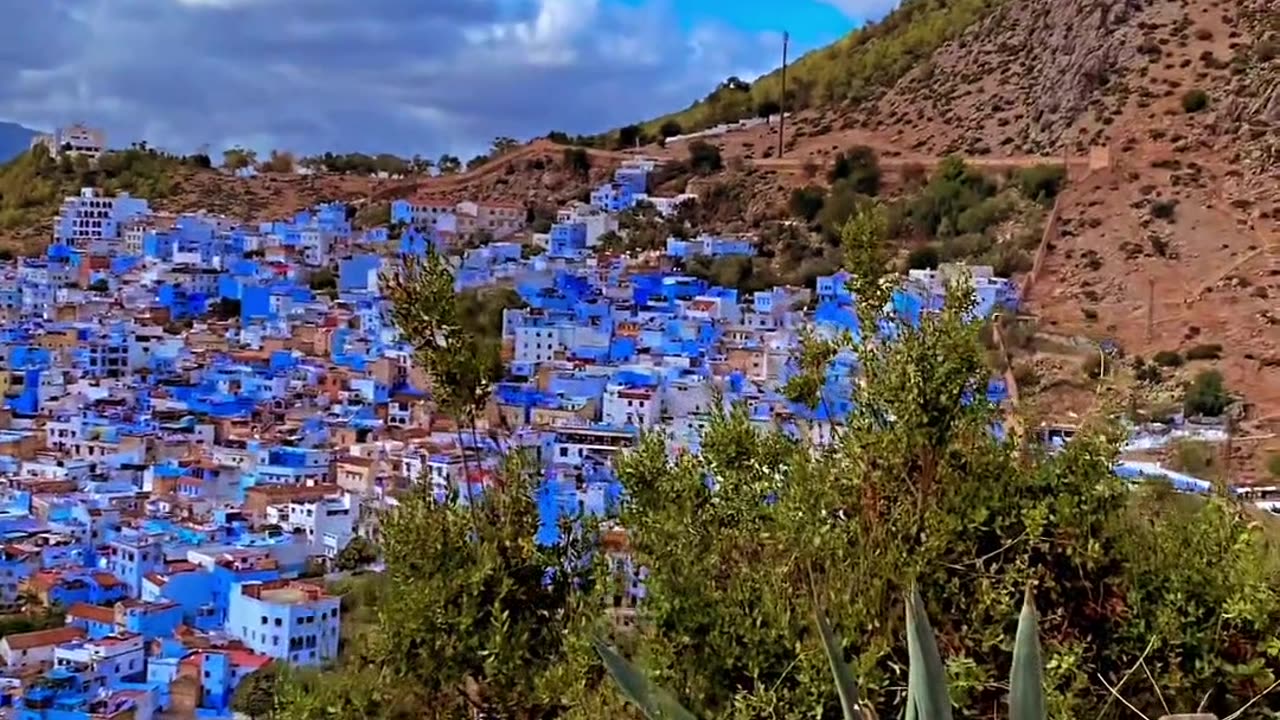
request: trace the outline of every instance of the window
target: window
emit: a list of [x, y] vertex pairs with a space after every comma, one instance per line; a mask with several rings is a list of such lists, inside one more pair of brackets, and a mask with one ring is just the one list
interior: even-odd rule
[[261, 623], [262, 625], [266, 625], [268, 621], [267, 617], [264, 615], [265, 616], [261, 616]]
[[278, 617], [274, 619], [274, 625], [277, 627], [282, 627], [282, 619]]

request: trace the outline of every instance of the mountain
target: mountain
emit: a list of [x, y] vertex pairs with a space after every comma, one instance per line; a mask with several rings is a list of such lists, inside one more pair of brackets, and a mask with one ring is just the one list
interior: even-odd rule
[[0, 162], [6, 162], [29, 149], [31, 140], [41, 132], [30, 129], [15, 123], [7, 122], [0, 122]]

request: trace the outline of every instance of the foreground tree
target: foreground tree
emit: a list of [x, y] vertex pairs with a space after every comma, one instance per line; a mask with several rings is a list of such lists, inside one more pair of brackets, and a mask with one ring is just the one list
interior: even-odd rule
[[[988, 379], [968, 288], [954, 287], [942, 312], [912, 321], [884, 310], [892, 298], [882, 214], [864, 206], [843, 229], [864, 338], [856, 348], [862, 382], [852, 388], [853, 413], [835, 430], [832, 444], [818, 447], [735, 409], [716, 417], [702, 439], [701, 454], [672, 459], [656, 436], [619, 464], [620, 477], [630, 496], [621, 520], [629, 530], [634, 561], [648, 569], [648, 596], [640, 608], [638, 634], [630, 640], [637, 662], [702, 718], [801, 718], [840, 707], [811, 624], [814, 597], [840, 627], [866, 695], [881, 717], [896, 717], [903, 706], [907, 664], [901, 599], [913, 584], [920, 587], [947, 651], [952, 700], [964, 716], [988, 716], [1007, 690], [1001, 683], [1012, 646], [1009, 608], [1029, 584], [1044, 616], [1049, 708], [1054, 717], [1096, 717], [1115, 702], [1105, 684], [1118, 685], [1142, 659], [1154, 682], [1129, 683], [1124, 697], [1150, 716], [1202, 704], [1225, 715], [1272, 683], [1280, 618], [1274, 548], [1241, 507], [1226, 499], [1174, 497], [1158, 488], [1131, 492], [1112, 472], [1121, 435], [1115, 425], [1100, 420], [1054, 457], [991, 432], [1002, 415], [983, 398]], [[826, 402], [830, 361], [853, 346], [851, 338], [814, 338], [797, 354], [790, 395], [815, 409]]]
[[[563, 533], [561, 542], [546, 547], [535, 542], [540, 520], [535, 498], [538, 471], [518, 453], [512, 453], [485, 487], [449, 488], [443, 495], [424, 480], [399, 498], [399, 506], [381, 521], [382, 550], [389, 582], [379, 600], [377, 624], [348, 656], [345, 670], [294, 680], [279, 694], [277, 713], [280, 718], [455, 718], [472, 716], [534, 720], [562, 716], [571, 687], [593, 672], [587, 628], [599, 622], [593, 599], [595, 566], [587, 556], [595, 535], [584, 527]], [[446, 258], [430, 252], [386, 280], [397, 326], [415, 346], [415, 359], [430, 377], [434, 402], [457, 424], [459, 440], [475, 432], [477, 416], [488, 400], [496, 353], [490, 341], [477, 335], [456, 296]]]

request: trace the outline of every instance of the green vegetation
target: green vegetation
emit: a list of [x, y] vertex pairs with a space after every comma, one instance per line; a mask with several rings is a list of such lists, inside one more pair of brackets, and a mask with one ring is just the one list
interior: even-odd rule
[[1017, 171], [1013, 176], [1024, 197], [1050, 206], [1066, 182], [1066, 168], [1062, 165], [1043, 164]]
[[720, 151], [717, 146], [701, 140], [694, 140], [688, 144], [689, 164], [691, 169], [696, 173], [702, 175], [710, 175], [722, 169], [723, 163]]
[[327, 268], [320, 268], [311, 273], [309, 283], [311, 290], [318, 292], [326, 292], [336, 290], [337, 286], [337, 278], [331, 269]]
[[208, 157], [203, 155], [181, 157], [162, 153], [155, 150], [135, 148], [104, 153], [94, 162], [83, 156], [51, 157], [44, 147], [36, 147], [0, 167], [0, 229], [17, 229], [37, 226], [55, 215], [60, 204], [66, 196], [77, 194], [82, 187], [99, 187], [106, 193], [127, 192], [135, 196], [153, 200], [165, 198], [173, 193], [181, 170], [208, 167]]
[[792, 215], [807, 222], [812, 222], [823, 208], [826, 194], [822, 188], [812, 185], [792, 190], [789, 202], [789, 209]]
[[341, 571], [354, 571], [372, 564], [378, 560], [378, 548], [371, 542], [362, 536], [354, 536], [338, 554], [335, 560], [335, 568]]
[[1190, 361], [1205, 360], [1217, 360], [1221, 358], [1222, 354], [1223, 346], [1217, 343], [1208, 343], [1194, 346], [1186, 351], [1186, 359]]
[[1186, 92], [1182, 97], [1181, 102], [1183, 110], [1187, 113], [1197, 113], [1206, 109], [1209, 105], [1210, 99], [1207, 93], [1201, 89], [1193, 89]]
[[1280, 479], [1280, 453], [1273, 453], [1268, 457], [1266, 466], [1270, 475], [1274, 478]]
[[836, 155], [828, 174], [828, 180], [833, 184], [847, 179], [852, 190], [861, 195], [874, 196], [878, 193], [881, 175], [877, 155], [870, 147], [856, 146]]
[[[907, 0], [880, 23], [869, 24], [831, 45], [808, 54], [792, 63], [787, 71], [787, 111], [848, 102], [860, 102], [874, 97], [931, 56], [936, 49], [1000, 5], [1004, 0]], [[703, 99], [684, 110], [645, 122], [642, 127], [648, 134], [669, 136], [674, 127], [689, 132], [754, 116], [778, 106], [781, 96], [781, 72], [776, 70], [750, 84], [730, 77]]]
[[[665, 717], [784, 719], [858, 717], [910, 718], [989, 717], [1010, 697], [1014, 718], [1095, 718], [1117, 711], [1109, 687], [1123, 684], [1125, 702], [1147, 717], [1194, 706], [1224, 717], [1271, 684], [1280, 668], [1274, 637], [1280, 632], [1280, 569], [1273, 542], [1253, 514], [1229, 497], [1184, 498], [1160, 483], [1132, 488], [1112, 472], [1123, 433], [1109, 413], [1090, 422], [1056, 455], [989, 431], [1000, 409], [970, 398], [989, 376], [969, 293], [953, 287], [942, 311], [915, 326], [889, 317], [897, 336], [858, 348], [862, 382], [852, 388], [852, 413], [826, 445], [758, 425], [742, 406], [713, 413], [697, 453], [671, 454], [657, 433], [614, 462], [627, 494], [619, 516], [633, 565], [646, 568], [646, 594], [626, 629], [612, 625], [630, 585], [613, 575], [593, 522], [565, 523], [561, 543], [538, 546], [531, 466], [515, 454], [481, 496], [466, 504], [434, 502], [425, 483], [381, 520], [388, 581], [373, 623], [335, 670], [290, 679], [276, 696], [278, 719], [490, 717], [524, 720], [588, 720], [637, 717], [610, 685], [609, 672], [648, 679], [687, 705], [684, 715], [671, 704]], [[433, 397], [462, 433], [472, 431], [490, 396], [489, 358], [462, 319], [447, 262], [431, 254], [388, 279], [393, 314], [431, 378]], [[845, 224], [838, 239], [864, 327], [878, 320], [889, 296], [890, 224], [887, 209], [868, 202]], [[816, 410], [833, 361], [853, 339], [809, 337], [796, 354], [786, 397]], [[1040, 620], [1041, 663], [1034, 660], [1033, 619], [1014, 625], [1009, 610], [1029, 589], [1035, 606], [1053, 609]], [[647, 690], [631, 694], [644, 703], [657, 695]]]
[[1176, 368], [1182, 366], [1185, 362], [1184, 358], [1177, 351], [1169, 350], [1163, 350], [1157, 352], [1153, 357], [1153, 362], [1160, 367]]
[[1188, 385], [1184, 397], [1184, 411], [1190, 415], [1201, 415], [1209, 417], [1222, 416], [1234, 400], [1226, 388], [1223, 377], [1218, 370], [1206, 370], [1197, 374], [1193, 381]]
[[390, 202], [375, 202], [364, 205], [356, 213], [353, 220], [354, 226], [358, 229], [367, 229], [389, 225], [391, 220]]

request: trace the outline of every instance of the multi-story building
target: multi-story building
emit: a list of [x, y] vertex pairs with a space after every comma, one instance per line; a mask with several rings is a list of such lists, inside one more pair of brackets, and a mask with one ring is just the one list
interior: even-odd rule
[[64, 154], [81, 155], [94, 159], [106, 150], [106, 136], [103, 130], [77, 123], [70, 126], [58, 128], [52, 133], [36, 135], [31, 142], [31, 147], [44, 146], [50, 155], [57, 157]]
[[242, 583], [233, 587], [226, 630], [256, 652], [297, 665], [318, 665], [337, 658], [340, 623], [340, 600], [316, 586], [296, 581]]
[[146, 200], [131, 197], [126, 193], [121, 193], [114, 197], [106, 197], [94, 188], [83, 188], [78, 196], [69, 197], [64, 200], [55, 223], [53, 237], [55, 243], [80, 248], [105, 240], [120, 240], [120, 223], [150, 214], [150, 209]]

